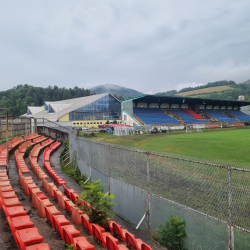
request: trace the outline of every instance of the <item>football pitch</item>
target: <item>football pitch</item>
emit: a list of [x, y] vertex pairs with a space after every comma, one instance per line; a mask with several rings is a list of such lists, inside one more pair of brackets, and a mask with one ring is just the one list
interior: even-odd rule
[[163, 152], [168, 152], [184, 156], [198, 157], [203, 159], [229, 162], [239, 164], [250, 165], [250, 129], [220, 129], [222, 130], [199, 133], [178, 134], [178, 131], [172, 134], [165, 134], [161, 133], [157, 134], [147, 134], [128, 136], [120, 136], [120, 137], [108, 134], [99, 134], [93, 139], [105, 142], [110, 143], [139, 148], [147, 150]]

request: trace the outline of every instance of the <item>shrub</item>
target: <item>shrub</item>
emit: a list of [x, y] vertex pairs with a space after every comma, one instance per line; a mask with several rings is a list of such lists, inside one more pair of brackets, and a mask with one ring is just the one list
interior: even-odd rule
[[165, 226], [160, 225], [160, 229], [157, 229], [158, 237], [157, 237], [160, 244], [164, 245], [166, 247], [170, 250], [186, 250], [184, 247], [184, 238], [188, 236], [187, 235], [184, 228], [186, 224], [186, 222], [180, 220], [179, 216], [175, 217], [171, 215], [170, 218], [170, 222], [166, 221]]
[[[98, 179], [98, 180], [90, 182], [86, 183], [88, 184], [83, 185], [84, 190], [82, 194], [81, 193], [80, 198], [78, 202], [80, 203], [84, 200], [84, 204], [80, 206], [80, 209], [82, 209], [86, 211], [85, 213], [89, 216], [89, 219], [91, 223], [95, 223], [100, 225], [102, 227], [106, 225], [109, 220], [108, 216], [115, 216], [115, 215], [111, 209], [116, 204], [111, 200], [115, 198], [115, 196], [114, 195], [110, 195], [109, 192], [105, 193], [103, 193], [103, 189], [101, 185], [104, 183], [100, 183], [100, 179]], [[89, 203], [91, 206], [87, 205]]]
[[[87, 178], [86, 177], [83, 173], [82, 175], [77, 162], [76, 152], [72, 152], [71, 163], [69, 163], [70, 160], [66, 158], [70, 157], [69, 156], [69, 152], [66, 157], [65, 154], [68, 151], [69, 147], [69, 142], [67, 141], [68, 142], [64, 142], [65, 147], [64, 150], [61, 151], [60, 158], [60, 164], [63, 172], [65, 173], [75, 181], [78, 183], [80, 183], [86, 181]], [[64, 158], [63, 157], [64, 155]], [[68, 160], [65, 160], [66, 159]]]

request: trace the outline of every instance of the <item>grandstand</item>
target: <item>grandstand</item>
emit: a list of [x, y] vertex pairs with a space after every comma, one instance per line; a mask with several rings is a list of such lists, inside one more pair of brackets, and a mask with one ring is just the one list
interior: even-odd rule
[[250, 121], [250, 116], [240, 111], [241, 107], [250, 106], [250, 102], [242, 101], [215, 100], [202, 98], [178, 97], [172, 97], [152, 95], [142, 95], [137, 97], [131, 98], [123, 101], [121, 105], [122, 117], [122, 123], [129, 125], [145, 125], [175, 127], [176, 129], [183, 128], [183, 125], [191, 124], [211, 128], [215, 126], [217, 127], [222, 125], [222, 123], [231, 126], [243, 125], [245, 121]]

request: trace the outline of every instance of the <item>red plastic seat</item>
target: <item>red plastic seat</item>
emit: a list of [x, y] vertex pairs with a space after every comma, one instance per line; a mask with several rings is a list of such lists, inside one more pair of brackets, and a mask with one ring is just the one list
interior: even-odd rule
[[124, 245], [123, 244], [117, 245], [117, 243], [110, 237], [108, 235], [106, 239], [107, 243], [107, 250], [128, 250], [128, 248]]
[[14, 217], [18, 216], [27, 215], [27, 212], [25, 211], [23, 206], [7, 207], [6, 208], [3, 204], [3, 209], [5, 213], [6, 217]]
[[54, 228], [54, 223], [52, 215], [60, 215], [61, 213], [61, 212], [57, 210], [55, 206], [46, 207], [46, 206], [44, 207], [45, 209], [47, 219]]
[[128, 233], [129, 233], [126, 229], [122, 229], [121, 225], [120, 225], [115, 222], [113, 222], [113, 232], [114, 236], [122, 240], [122, 241], [126, 241], [126, 237], [125, 234]]
[[64, 238], [66, 244], [71, 245], [73, 244], [73, 247], [76, 247], [77, 244], [77, 250], [94, 250], [95, 248], [94, 246], [87, 241], [86, 237], [80, 236], [82, 237], [77, 237], [73, 238], [69, 231], [65, 228], [63, 228], [63, 232]]
[[13, 191], [3, 192], [0, 193], [1, 197], [5, 199], [8, 198], [17, 198], [17, 196], [14, 190]]
[[30, 246], [26, 247], [22, 240], [17, 232], [15, 234], [16, 237], [15, 237], [17, 245], [21, 250], [50, 250], [50, 248], [48, 244], [47, 243], [43, 243], [37, 244]]
[[30, 220], [30, 216], [26, 215], [22, 216], [19, 216], [11, 218], [11, 220], [16, 230], [24, 229], [26, 228], [30, 228], [34, 227], [34, 223]]
[[141, 250], [153, 250], [150, 246], [143, 242], [141, 246]]
[[9, 198], [7, 199], [2, 199], [3, 203], [3, 205], [7, 206], [5, 207], [17, 206], [21, 206], [22, 204], [19, 200], [18, 198]]
[[65, 198], [64, 202], [65, 200], [65, 206], [68, 213], [72, 215], [72, 206], [77, 206], [70, 200], [66, 200]]
[[104, 247], [106, 247], [106, 240], [107, 236], [111, 237], [116, 243], [118, 243], [118, 239], [114, 238], [109, 232], [106, 232], [102, 233], [99, 228], [100, 227], [98, 227], [94, 224], [92, 225], [93, 235], [97, 242], [101, 244]]
[[143, 242], [141, 239], [135, 239], [135, 236], [132, 234], [128, 232], [124, 235], [126, 236], [126, 240], [127, 246], [134, 250], [141, 250], [141, 246]]
[[68, 197], [70, 200], [71, 198], [71, 193], [75, 193], [74, 189], [68, 189], [65, 185], [64, 183], [63, 185], [65, 193]]
[[[81, 217], [82, 224], [84, 229], [90, 234], [93, 235], [93, 231], [92, 226], [94, 223], [90, 223], [88, 218], [86, 214], [82, 214]], [[99, 228], [101, 232], [105, 232], [105, 230], [102, 226], [101, 228], [98, 224], [94, 224], [98, 227], [99, 227]]]
[[67, 231], [72, 235], [72, 237], [80, 236], [81, 232], [76, 229], [75, 229], [74, 225], [66, 225], [62, 226], [60, 223], [60, 222], [57, 217], [53, 216], [53, 218], [55, 229], [60, 236], [64, 241], [64, 237], [63, 230], [64, 228], [68, 230]]
[[44, 238], [40, 235], [37, 228], [25, 228], [27, 229], [16, 230], [10, 218], [8, 216], [7, 218], [8, 222], [10, 226], [12, 232], [14, 236], [17, 243], [18, 245], [18, 242], [16, 238], [16, 234], [15, 233], [17, 232], [23, 242], [25, 246], [37, 243], [43, 242]]

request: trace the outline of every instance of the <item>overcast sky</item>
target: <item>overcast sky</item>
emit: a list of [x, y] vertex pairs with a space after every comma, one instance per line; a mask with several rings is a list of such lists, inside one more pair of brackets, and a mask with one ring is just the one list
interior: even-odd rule
[[172, 1], [160, 0], [155, 1], [149, 0], [25, 0], [0, 0], [0, 90], [5, 90], [17, 85], [22, 84], [45, 87], [49, 85], [69, 88], [75, 86], [87, 88], [106, 83], [132, 88], [145, 93], [152, 93], [205, 84], [211, 81], [222, 80], [233, 80], [238, 83], [250, 79], [250, 0], [205, 0], [176, 0]]

